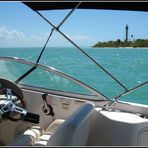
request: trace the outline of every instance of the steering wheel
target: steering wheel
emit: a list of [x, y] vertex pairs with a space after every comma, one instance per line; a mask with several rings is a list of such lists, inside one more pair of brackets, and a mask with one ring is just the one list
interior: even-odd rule
[[2, 78], [0, 78], [0, 112], [2, 115], [2, 117], [6, 118], [12, 121], [14, 121], [23, 120], [23, 119], [27, 113], [27, 112], [26, 108], [27, 110], [26, 104], [24, 100], [23, 93], [19, 86], [9, 80]]

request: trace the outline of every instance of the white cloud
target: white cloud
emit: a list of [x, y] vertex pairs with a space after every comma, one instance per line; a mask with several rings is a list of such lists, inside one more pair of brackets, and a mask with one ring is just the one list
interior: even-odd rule
[[[45, 43], [50, 33], [51, 32], [40, 34], [42, 35], [36, 34], [34, 33], [29, 35], [25, 34], [22, 32], [15, 29], [10, 29], [5, 26], [1, 26], [3, 27], [0, 27], [0, 46], [34, 46], [43, 46]], [[63, 36], [56, 32], [54, 32], [50, 39], [49, 44], [49, 46], [64, 46], [71, 45]], [[85, 35], [74, 35], [64, 34], [73, 41], [80, 45], [83, 44], [85, 45], [86, 44], [92, 41], [92, 39]]]
[[12, 30], [7, 28], [8, 27], [3, 26], [1, 27], [0, 28], [0, 39], [1, 41], [16, 40], [24, 38], [25, 36], [23, 32], [20, 32], [16, 30]]
[[28, 38], [28, 42], [30, 40], [32, 42], [40, 42], [45, 40], [44, 37], [39, 36], [35, 35], [32, 35]]
[[84, 35], [74, 35], [76, 36], [67, 34], [65, 35], [71, 39], [71, 40], [76, 41], [90, 41], [91, 40], [88, 36]]

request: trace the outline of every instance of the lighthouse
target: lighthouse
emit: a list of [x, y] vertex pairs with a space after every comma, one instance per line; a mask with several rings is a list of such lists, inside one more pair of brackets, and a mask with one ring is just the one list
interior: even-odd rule
[[125, 28], [126, 32], [126, 38], [125, 40], [127, 43], [128, 39], [128, 26], [127, 24]]

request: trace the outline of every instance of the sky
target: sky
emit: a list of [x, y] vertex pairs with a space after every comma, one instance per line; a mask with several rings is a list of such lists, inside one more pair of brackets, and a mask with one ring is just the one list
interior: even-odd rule
[[[76, 10], [67, 20], [60, 29], [62, 32], [80, 46], [91, 46], [100, 41], [107, 41], [120, 39], [121, 40], [125, 40], [125, 27], [128, 23], [129, 31], [129, 40], [132, 40], [131, 35], [133, 35], [133, 39], [141, 38], [146, 39], [148, 38], [148, 28], [147, 30], [148, 22], [148, 16], [146, 12], [122, 11], [104, 10]], [[0, 2], [0, 48], [3, 47], [42, 47], [45, 43], [50, 32], [52, 28], [51, 26], [36, 13], [21, 2], [12, 2], [8, 1], [6, 2], [2, 1], [4, 2]], [[52, 11], [40, 12], [45, 16], [56, 26], [58, 25], [70, 10], [62, 10], [58, 11], [53, 9]], [[72, 46], [64, 37], [57, 32], [55, 30], [47, 46]]]

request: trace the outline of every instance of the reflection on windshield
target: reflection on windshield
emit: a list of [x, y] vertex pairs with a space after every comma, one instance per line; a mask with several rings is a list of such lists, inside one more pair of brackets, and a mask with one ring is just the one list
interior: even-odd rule
[[43, 69], [37, 68], [39, 69], [35, 70], [29, 75], [24, 79], [21, 82], [20, 80], [20, 84], [25, 84], [33, 86], [38, 87], [54, 90], [69, 92], [81, 94], [93, 95], [92, 93], [86, 90], [80, 86], [68, 80], [57, 75], [47, 71], [41, 70]]
[[[28, 75], [28, 76], [23, 78], [23, 80], [21, 80], [19, 84], [29, 85], [32, 86], [40, 88], [46, 88], [46, 89], [62, 91], [74, 93], [78, 94], [93, 95], [95, 95], [94, 94], [82, 87], [77, 84], [76, 83], [65, 78], [55, 74], [47, 70], [44, 70], [40, 68], [36, 68], [36, 70], [35, 70]], [[27, 71], [30, 69], [31, 69], [34, 64], [35, 63], [29, 63], [26, 61], [19, 59], [18, 60], [18, 62], [16, 62], [17, 60], [17, 59], [5, 58], [0, 58], [1, 66], [0, 77], [9, 79], [10, 80], [14, 82]], [[27, 64], [32, 64], [30, 65], [25, 65]], [[12, 61], [15, 60], [16, 60], [16, 61]], [[42, 68], [44, 68], [43, 66]]]
[[30, 68], [30, 66], [25, 64], [21, 64], [16, 62], [9, 61], [5, 60], [7, 61], [3, 60], [0, 60], [0, 77], [8, 79], [14, 82], [18, 77], [19, 77]]

